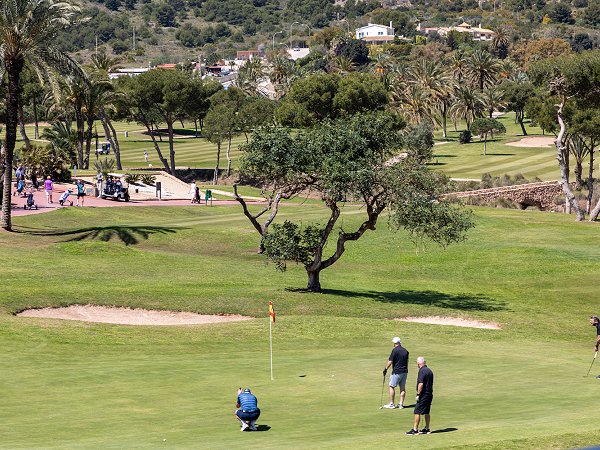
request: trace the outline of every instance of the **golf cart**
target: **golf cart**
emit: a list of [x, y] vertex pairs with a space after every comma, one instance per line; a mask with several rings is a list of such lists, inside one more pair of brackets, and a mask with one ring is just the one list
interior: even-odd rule
[[129, 203], [130, 197], [127, 187], [124, 187], [119, 177], [117, 176], [109, 177], [109, 179], [104, 183], [104, 187], [100, 195], [101, 199], [108, 199], [117, 201], [122, 200]]
[[106, 155], [110, 154], [110, 143], [108, 142], [98, 143], [95, 153], [96, 153], [96, 155]]

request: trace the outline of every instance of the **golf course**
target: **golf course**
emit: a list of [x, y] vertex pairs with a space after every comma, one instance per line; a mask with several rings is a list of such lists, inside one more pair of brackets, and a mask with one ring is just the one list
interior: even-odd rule
[[[576, 223], [570, 216], [544, 212], [474, 207], [474, 226], [467, 240], [444, 249], [431, 245], [416, 247], [403, 232], [392, 233], [383, 217], [376, 230], [349, 245], [341, 261], [321, 273], [322, 293], [305, 293], [306, 274], [302, 266], [290, 265], [283, 274], [256, 252], [259, 238], [237, 205], [214, 207], [65, 208], [47, 213], [14, 218], [15, 233], [0, 233], [3, 269], [0, 273], [0, 347], [3, 405], [0, 409], [0, 448], [348, 448], [575, 448], [600, 443], [596, 400], [600, 387], [600, 363], [585, 377], [594, 353], [595, 331], [587, 321], [599, 309], [591, 288], [600, 267], [597, 224]], [[239, 314], [253, 319], [239, 322], [168, 327], [119, 325], [14, 316], [27, 308], [55, 307], [86, 304], [216, 314]], [[381, 372], [392, 348], [391, 337], [400, 336], [410, 355], [406, 405], [414, 405], [417, 356], [424, 356], [435, 375], [430, 435], [404, 436], [412, 425], [412, 409], [379, 409], [388, 399]], [[242, 433], [233, 414], [238, 387], [251, 387], [262, 411], [258, 432]], [[392, 319], [417, 316], [462, 318], [499, 324], [499, 330], [404, 322]], [[277, 219], [300, 218], [306, 222], [326, 221], [327, 210], [314, 204], [286, 203]], [[269, 372], [269, 300], [274, 303], [277, 318], [273, 328], [273, 381]], [[340, 219], [347, 228], [357, 225], [362, 210], [357, 206], [346, 206]]]

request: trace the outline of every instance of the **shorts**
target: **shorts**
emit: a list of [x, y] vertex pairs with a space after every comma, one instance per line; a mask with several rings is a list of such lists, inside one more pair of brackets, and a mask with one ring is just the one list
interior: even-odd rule
[[240, 420], [247, 421], [254, 421], [258, 419], [260, 415], [260, 409], [256, 409], [255, 411], [251, 412], [247, 412], [240, 409], [236, 411], [236, 415]]
[[77, 198], [81, 198], [87, 195], [83, 192], [81, 193], [78, 192], [77, 194]]
[[390, 387], [394, 388], [400, 385], [400, 389], [404, 391], [406, 383], [407, 377], [407, 373], [401, 373], [399, 374], [393, 374], [390, 376], [389, 385]]
[[422, 415], [429, 414], [430, 414], [431, 402], [432, 404], [433, 397], [431, 396], [426, 396], [421, 398], [420, 398], [418, 402], [416, 404], [414, 410], [414, 414]]

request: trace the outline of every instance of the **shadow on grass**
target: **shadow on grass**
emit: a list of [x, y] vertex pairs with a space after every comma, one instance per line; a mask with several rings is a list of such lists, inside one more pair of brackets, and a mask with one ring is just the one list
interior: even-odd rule
[[[515, 156], [515, 154], [511, 153], [493, 153], [487, 152], [485, 156]], [[484, 156], [483, 153], [482, 156]]]
[[[455, 295], [434, 291], [411, 291], [405, 290], [394, 292], [364, 291], [354, 291], [331, 289], [323, 289], [321, 294], [353, 298], [366, 298], [386, 303], [409, 304], [437, 307], [451, 309], [479, 311], [498, 311], [507, 309], [505, 302], [498, 301], [483, 295], [477, 295], [461, 294]], [[289, 288], [285, 290], [296, 292], [310, 292], [305, 289], [295, 289]]]
[[434, 153], [433, 158], [454, 158], [458, 155], [444, 154], [435, 154]]
[[431, 431], [431, 434], [444, 433], [456, 431], [458, 431], [458, 428], [452, 427], [447, 427], [447, 428], [436, 430]]
[[257, 425], [257, 430], [255, 431], [268, 431], [272, 428], [268, 425], [264, 424], [265, 425]]
[[179, 230], [173, 227], [151, 226], [116, 226], [93, 227], [79, 228], [67, 230], [45, 229], [20, 229], [16, 232], [38, 236], [66, 236], [71, 237], [64, 242], [82, 241], [87, 239], [107, 242], [113, 239], [118, 239], [127, 246], [138, 244], [140, 239], [147, 240], [152, 234], [170, 234], [175, 233]]

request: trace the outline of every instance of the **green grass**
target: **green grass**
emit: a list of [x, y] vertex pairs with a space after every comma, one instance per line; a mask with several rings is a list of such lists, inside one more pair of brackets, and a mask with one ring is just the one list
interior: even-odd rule
[[[559, 178], [558, 166], [555, 157], [556, 150], [552, 147], [536, 148], [528, 148], [507, 146], [506, 143], [520, 140], [524, 137], [519, 125], [514, 123], [514, 114], [510, 113], [498, 119], [506, 126], [507, 134], [488, 140], [486, 156], [483, 155], [483, 142], [476, 138], [469, 144], [459, 144], [458, 135], [464, 128], [464, 124], [460, 124], [455, 132], [451, 124], [448, 128], [448, 139], [443, 139], [440, 131], [435, 135], [438, 143], [450, 140], [450, 143], [439, 144], [434, 147], [434, 156], [431, 166], [446, 173], [451, 177], [462, 178], [481, 179], [482, 173], [490, 173], [495, 176], [523, 174], [527, 179], [532, 180], [537, 177], [543, 180], [555, 180]], [[542, 136], [542, 130], [526, 122], [526, 128], [529, 136]]]
[[[483, 156], [483, 143], [476, 139], [470, 144], [462, 145], [458, 143], [458, 134], [465, 128], [463, 123], [457, 123], [457, 131], [454, 131], [453, 125], [449, 123], [447, 140], [441, 137], [441, 130], [436, 132], [436, 142], [450, 141], [434, 147], [434, 156], [431, 166], [446, 173], [451, 177], [481, 179], [481, 175], [486, 172], [496, 176], [522, 174], [528, 179], [532, 180], [537, 177], [543, 180], [556, 180], [559, 176], [554, 147], [538, 148], [525, 148], [506, 146], [508, 142], [520, 140], [523, 136], [519, 125], [514, 123], [514, 114], [510, 113], [499, 118], [507, 129], [507, 133], [488, 141], [487, 156]], [[143, 127], [134, 123], [116, 122], [115, 127], [119, 136], [122, 163], [125, 170], [133, 168], [144, 168], [148, 166], [143, 157], [144, 150], [148, 151], [150, 164], [157, 169], [163, 168], [157, 156], [150, 137], [143, 133]], [[216, 161], [217, 147], [203, 138], [181, 137], [193, 132], [193, 124], [185, 124], [185, 128], [178, 128], [179, 135], [175, 138], [176, 165], [180, 167], [207, 168], [214, 168]], [[247, 142], [243, 134], [234, 138], [231, 153], [233, 168], [237, 168], [240, 155], [239, 145]], [[167, 136], [163, 136], [163, 142], [159, 144], [164, 157], [168, 159], [169, 151]], [[526, 127], [530, 136], [541, 136], [541, 130], [526, 122]], [[221, 167], [226, 168], [225, 145], [222, 145]], [[33, 127], [27, 126], [28, 135], [33, 137]], [[102, 134], [102, 127], [98, 125], [98, 132]]]
[[[591, 360], [594, 334], [586, 319], [595, 309], [589, 298], [600, 266], [597, 224], [575, 224], [571, 217], [546, 213], [476, 208], [477, 225], [466, 242], [442, 250], [432, 247], [418, 253], [403, 233], [392, 234], [382, 221], [378, 230], [351, 244], [340, 262], [322, 273], [323, 294], [308, 294], [298, 291], [306, 282], [302, 267], [292, 266], [282, 275], [255, 253], [259, 238], [236, 206], [205, 208], [67, 208], [47, 214], [14, 218], [18, 233], [0, 235], [3, 269], [0, 273], [0, 356], [2, 363], [1, 448], [155, 448], [161, 446], [188, 448], [372, 448], [390, 445], [405, 448], [569, 448], [597, 443], [600, 439], [595, 395], [600, 386], [593, 378], [583, 378]], [[412, 358], [425, 354], [436, 375], [432, 428], [457, 430], [425, 436], [404, 437], [412, 422], [411, 410], [379, 410], [383, 367], [394, 335], [400, 335]], [[243, 313], [259, 319], [241, 323], [182, 327], [133, 327], [13, 317], [10, 313], [29, 307], [89, 303], [216, 313]], [[272, 427], [267, 432], [241, 434], [232, 415], [237, 386], [252, 386], [264, 413], [258, 423]], [[501, 331], [405, 323], [387, 319], [410, 315], [449, 315], [501, 322]], [[278, 319], [274, 327], [275, 381], [269, 381], [266, 301], [274, 301]], [[284, 206], [281, 217], [301, 217], [304, 222], [325, 220], [326, 210], [312, 206]], [[345, 229], [356, 225], [360, 208], [347, 207], [342, 218]], [[411, 401], [416, 372], [411, 366], [407, 398]]]

